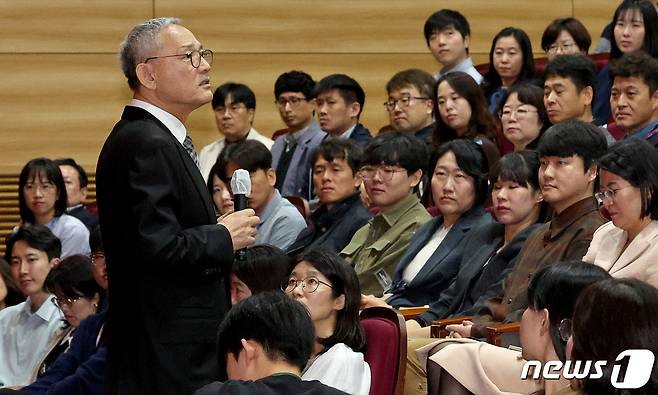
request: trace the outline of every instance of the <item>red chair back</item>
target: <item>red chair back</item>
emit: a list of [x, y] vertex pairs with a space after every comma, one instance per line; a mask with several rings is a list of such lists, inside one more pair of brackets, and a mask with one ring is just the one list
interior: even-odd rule
[[404, 318], [392, 309], [381, 307], [372, 307], [362, 311], [360, 315], [361, 323], [366, 336], [365, 355], [365, 361], [369, 364], [371, 372], [371, 380], [370, 395], [402, 395], [404, 391], [404, 380], [406, 368], [407, 340], [406, 327]]
[[304, 219], [308, 219], [311, 213], [310, 206], [308, 201], [302, 197], [298, 196], [285, 196], [286, 199], [297, 208], [297, 209], [304, 218]]

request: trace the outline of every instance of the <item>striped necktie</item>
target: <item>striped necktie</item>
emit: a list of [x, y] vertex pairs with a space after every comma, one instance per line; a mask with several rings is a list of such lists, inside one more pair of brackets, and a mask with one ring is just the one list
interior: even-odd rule
[[192, 139], [187, 134], [184, 140], [183, 145], [188, 154], [194, 162], [195, 163], [197, 167], [199, 167], [199, 163], [198, 159], [197, 154], [193, 145]]

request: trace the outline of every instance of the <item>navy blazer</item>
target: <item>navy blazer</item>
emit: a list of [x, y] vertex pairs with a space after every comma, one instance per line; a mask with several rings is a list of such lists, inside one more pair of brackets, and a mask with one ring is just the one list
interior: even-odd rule
[[359, 146], [362, 148], [373, 138], [369, 130], [359, 123], [357, 123], [349, 138], [355, 142]]
[[432, 302], [438, 299], [440, 294], [448, 287], [458, 271], [461, 262], [465, 237], [470, 230], [478, 228], [493, 221], [492, 217], [486, 212], [482, 206], [476, 206], [462, 215], [449, 231], [438, 248], [434, 252], [414, 279], [407, 285], [402, 278], [403, 272], [416, 255], [426, 244], [443, 223], [443, 217], [438, 217], [423, 225], [416, 233], [410, 243], [408, 248], [398, 264], [393, 280], [392, 297], [387, 301], [392, 307], [411, 306], [421, 306]]
[[[484, 301], [501, 293], [503, 280], [513, 269], [516, 259], [528, 236], [542, 224], [532, 224], [517, 234], [506, 247], [496, 254], [496, 252], [504, 242], [505, 225], [498, 223], [492, 223], [481, 227], [470, 233], [464, 243], [464, 250], [469, 252], [463, 256], [459, 271], [451, 285], [436, 300], [430, 304], [430, 309], [415, 319], [423, 326], [427, 326], [434, 320], [447, 318], [452, 315], [461, 316], [474, 314], [471, 310], [478, 301]], [[483, 265], [491, 258], [487, 266]]]

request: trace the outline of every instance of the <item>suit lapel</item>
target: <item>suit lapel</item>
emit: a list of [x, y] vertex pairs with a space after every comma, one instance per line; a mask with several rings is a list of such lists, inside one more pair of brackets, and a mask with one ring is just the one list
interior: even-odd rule
[[[613, 264], [609, 271], [611, 274], [621, 270], [638, 259], [647, 249], [651, 247], [651, 241], [658, 236], [658, 225], [653, 221], [642, 231], [636, 237], [627, 247]], [[616, 251], [620, 251], [626, 241], [626, 237], [624, 237], [619, 240]], [[625, 231], [623, 235], [627, 235]]]

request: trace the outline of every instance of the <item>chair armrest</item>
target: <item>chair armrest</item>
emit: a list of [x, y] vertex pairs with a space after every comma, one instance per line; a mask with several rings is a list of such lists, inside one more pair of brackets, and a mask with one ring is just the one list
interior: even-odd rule
[[416, 317], [424, 313], [429, 310], [429, 306], [425, 305], [425, 306], [406, 307], [402, 307], [398, 308], [398, 310], [405, 320], [408, 320]]
[[516, 322], [517, 323], [498, 324], [500, 325], [489, 326], [486, 328], [487, 332], [487, 342], [493, 345], [501, 346], [501, 335], [504, 333], [515, 333], [519, 332], [520, 327], [520, 323]]
[[447, 325], [460, 324], [466, 320], [470, 320], [474, 317], [470, 316], [461, 317], [448, 319], [437, 320], [433, 322], [430, 329], [430, 333], [432, 338], [443, 338], [447, 337], [448, 333], [445, 329]]

